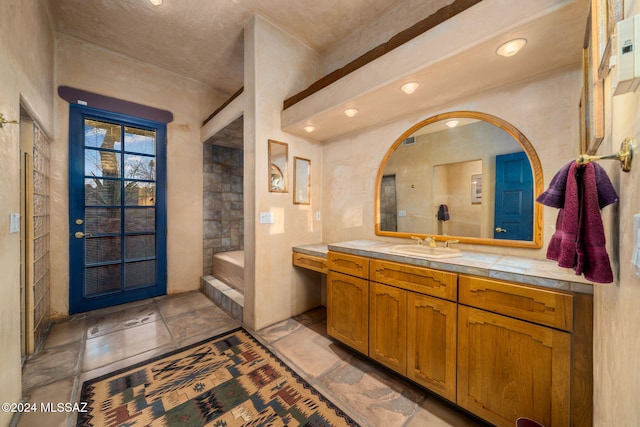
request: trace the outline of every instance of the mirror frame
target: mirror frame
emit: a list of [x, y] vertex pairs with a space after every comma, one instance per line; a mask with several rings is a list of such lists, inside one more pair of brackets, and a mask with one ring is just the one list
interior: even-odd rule
[[294, 194], [293, 201], [294, 204], [306, 205], [310, 205], [310, 190], [311, 192], [310, 180], [311, 161], [305, 158], [294, 156], [294, 171], [293, 194]]
[[439, 241], [443, 241], [455, 239], [461, 243], [480, 244], [486, 245], [531, 248], [542, 248], [543, 212], [543, 206], [534, 201], [533, 224], [533, 241], [506, 240], [448, 235], [427, 234], [387, 231], [380, 230], [380, 192], [383, 173], [388, 160], [397, 147], [408, 137], [421, 128], [432, 123], [453, 118], [470, 118], [485, 121], [498, 127], [513, 137], [523, 148], [531, 164], [534, 186], [534, 200], [542, 193], [544, 184], [542, 167], [538, 156], [533, 146], [526, 136], [515, 127], [501, 118], [485, 113], [464, 110], [444, 113], [433, 116], [419, 122], [408, 129], [394, 142], [385, 155], [378, 170], [375, 188], [375, 213], [375, 234], [379, 236], [406, 238], [413, 236], [418, 236], [422, 238], [429, 236]]
[[[288, 144], [286, 143], [270, 139], [268, 141], [268, 159], [269, 165], [268, 186], [269, 192], [282, 193], [288, 193]], [[284, 150], [284, 166], [283, 170], [276, 165], [272, 160], [272, 147], [277, 146], [275, 145], [281, 146]], [[272, 177], [274, 174], [274, 170], [277, 175], [281, 176], [284, 181], [284, 186], [281, 188], [274, 187], [272, 183]]]

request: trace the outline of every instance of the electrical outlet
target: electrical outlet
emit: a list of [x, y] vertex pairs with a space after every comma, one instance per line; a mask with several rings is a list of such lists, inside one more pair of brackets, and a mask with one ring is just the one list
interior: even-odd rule
[[315, 214], [315, 219], [316, 221], [320, 221], [321, 219], [321, 215], [320, 211], [316, 211]]

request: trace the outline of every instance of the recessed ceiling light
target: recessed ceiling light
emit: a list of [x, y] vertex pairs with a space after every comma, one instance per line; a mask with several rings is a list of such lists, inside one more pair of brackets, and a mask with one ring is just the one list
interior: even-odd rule
[[155, 6], [159, 6], [163, 4], [163, 0], [149, 0], [150, 3]]
[[445, 121], [445, 125], [450, 128], [452, 128], [458, 125], [459, 123], [459, 121], [457, 120], [450, 120], [446, 122]]
[[348, 108], [344, 110], [344, 114], [348, 117], [353, 117], [357, 114], [359, 110], [356, 108]]
[[315, 126], [311, 125], [306, 125], [302, 128], [308, 133], [313, 133], [311, 132], [315, 131]]
[[411, 94], [415, 92], [415, 90], [419, 87], [419, 83], [417, 82], [409, 82], [404, 84], [403, 84], [400, 89], [405, 93], [407, 94]]
[[496, 54], [506, 57], [510, 57], [518, 53], [526, 44], [527, 40], [523, 38], [517, 38], [519, 39], [514, 39], [507, 42], [498, 47]]

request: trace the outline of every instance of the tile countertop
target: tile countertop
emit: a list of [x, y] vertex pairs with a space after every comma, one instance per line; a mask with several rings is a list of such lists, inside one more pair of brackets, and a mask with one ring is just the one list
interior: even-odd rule
[[479, 252], [463, 251], [461, 257], [433, 260], [391, 253], [390, 250], [397, 244], [370, 240], [355, 240], [330, 244], [320, 243], [293, 247], [293, 251], [309, 255], [326, 258], [329, 250], [344, 253], [432, 268], [439, 270], [497, 279], [548, 288], [588, 294], [593, 294], [593, 283], [580, 276], [576, 275], [573, 270], [558, 267], [554, 261]]

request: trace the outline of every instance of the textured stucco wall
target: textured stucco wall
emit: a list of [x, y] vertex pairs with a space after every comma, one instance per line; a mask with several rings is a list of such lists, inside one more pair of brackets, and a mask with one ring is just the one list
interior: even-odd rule
[[[202, 173], [203, 152], [200, 140], [200, 128], [203, 119], [225, 100], [224, 96], [203, 85], [161, 69], [76, 39], [60, 35], [56, 41], [56, 86], [65, 85], [96, 93], [171, 111], [175, 120], [167, 125], [167, 190], [168, 230], [167, 243], [168, 277], [167, 289], [169, 293], [198, 289], [203, 266], [202, 249], [203, 224]], [[53, 172], [51, 177], [52, 279], [51, 302], [54, 315], [65, 315], [68, 311], [68, 184], [67, 173], [68, 151], [68, 103], [56, 96], [56, 132], [52, 152], [51, 167]]]
[[[280, 116], [283, 100], [300, 90], [317, 76], [317, 54], [264, 19], [256, 16], [245, 28], [245, 92], [247, 100], [244, 118], [245, 214], [245, 321], [249, 326], [259, 329], [319, 305], [320, 301], [320, 286], [305, 279], [305, 275], [293, 267], [291, 261], [291, 246], [319, 242], [322, 237], [322, 222], [313, 220], [313, 212], [322, 209], [321, 169], [323, 148], [319, 144], [282, 132]], [[269, 166], [268, 157], [268, 139], [287, 143], [289, 160], [289, 193], [268, 193]], [[294, 205], [292, 198], [292, 182], [293, 156], [311, 159], [311, 205]], [[258, 212], [273, 212], [275, 222], [271, 224], [258, 224]]]
[[[576, 107], [580, 98], [581, 78], [579, 67], [561, 71], [485, 93], [436, 109], [432, 109], [382, 126], [370, 129], [325, 143], [323, 154], [323, 187], [325, 191], [323, 197], [324, 241], [333, 242], [355, 239], [381, 239], [374, 233], [374, 198], [376, 175], [384, 155], [397, 138], [416, 123], [437, 114], [457, 110], [474, 110], [498, 116], [518, 128], [532, 143], [540, 157], [546, 187], [558, 169], [578, 155], [579, 132]], [[490, 252], [516, 254], [533, 258], [545, 258], [546, 249], [509, 249], [487, 246], [475, 246], [475, 250]], [[557, 214], [556, 209], [544, 208], [544, 236], [545, 246], [553, 233]]]
[[[640, 419], [640, 364], [638, 357], [640, 353], [640, 309], [640, 277], [634, 273], [630, 262], [633, 252], [633, 215], [640, 213], [640, 164], [635, 162], [630, 173], [621, 173], [617, 163], [603, 162], [619, 191], [619, 217], [613, 218], [614, 230], [607, 238], [620, 246], [615, 255], [619, 262], [619, 283], [608, 285], [595, 286], [594, 308], [594, 426], [600, 427], [617, 426], [636, 426]], [[607, 127], [606, 137], [598, 154], [604, 155], [618, 151], [623, 139], [630, 136], [635, 138], [636, 143], [640, 143], [640, 91], [613, 97], [610, 92], [610, 75], [606, 82], [605, 104], [607, 112], [605, 123]], [[640, 0], [626, 0], [624, 6], [626, 18], [640, 13]]]
[[[46, 132], [52, 133], [53, 37], [50, 24], [48, 7], [44, 7], [42, 2], [35, 0], [1, 0], [0, 5], [0, 102], [0, 111], [8, 120], [19, 120], [21, 100]], [[9, 124], [0, 130], [0, 329], [0, 402], [18, 402], [21, 398], [20, 290], [20, 233], [9, 234], [9, 213], [20, 213], [20, 134], [18, 125]], [[4, 411], [0, 413], [0, 426], [9, 425], [12, 414]]]

